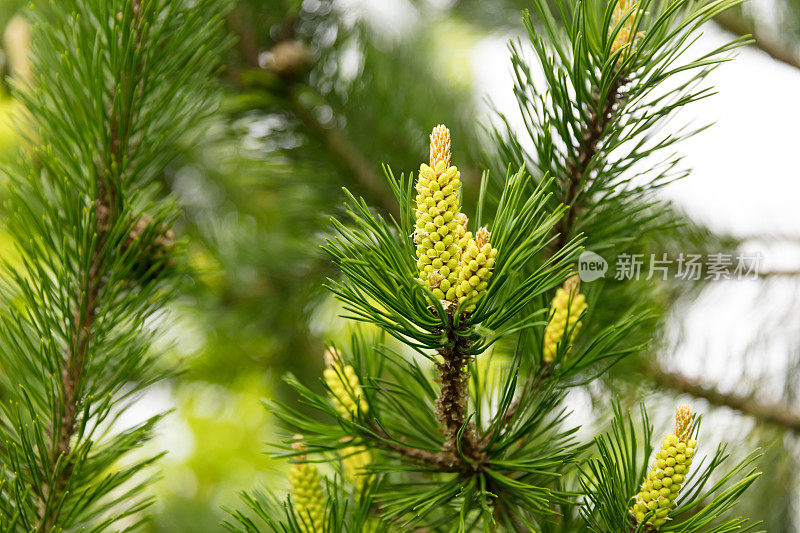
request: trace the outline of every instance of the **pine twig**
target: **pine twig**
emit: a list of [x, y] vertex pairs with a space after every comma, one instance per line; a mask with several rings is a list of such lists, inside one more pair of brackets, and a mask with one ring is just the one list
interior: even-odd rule
[[790, 277], [800, 277], [800, 269], [795, 269], [789, 268], [787, 269], [772, 269], [760, 272], [758, 272], [758, 278]]
[[444, 441], [441, 451], [437, 453], [406, 446], [389, 437], [383, 429], [373, 422], [369, 427], [379, 438], [384, 447], [416, 462], [425, 464], [440, 472], [467, 474], [480, 470], [486, 459], [484, 447], [476, 435], [474, 423], [467, 423], [467, 404], [469, 373], [466, 368], [472, 358], [468, 351], [471, 341], [451, 330], [449, 334], [450, 341], [448, 345], [437, 350], [443, 361], [437, 364], [441, 389], [440, 394], [435, 403], [436, 409], [435, 415], [441, 425]]
[[[88, 270], [82, 282], [77, 299], [77, 307], [74, 312], [73, 329], [71, 341], [66, 351], [61, 377], [62, 399], [61, 403], [60, 422], [54, 434], [54, 442], [51, 454], [51, 464], [55, 465], [67, 459], [71, 452], [71, 441], [75, 434], [77, 417], [81, 402], [79, 386], [85, 367], [86, 357], [93, 337], [92, 332], [97, 316], [99, 294], [104, 287], [102, 250], [105, 244], [110, 214], [107, 188], [101, 185], [98, 189], [98, 196], [95, 201], [97, 238]], [[71, 472], [70, 464], [67, 463], [61, 467], [53, 485], [43, 487], [40, 522], [37, 530], [41, 533], [51, 532], [58, 515], [58, 506], [53, 505], [55, 495], [62, 493], [66, 488]]]
[[736, 410], [747, 416], [751, 416], [761, 422], [777, 426], [783, 429], [800, 435], [800, 413], [795, 412], [788, 406], [776, 404], [767, 404], [759, 402], [752, 395], [744, 396], [722, 392], [713, 386], [703, 384], [698, 380], [689, 377], [677, 372], [668, 371], [656, 363], [649, 366], [646, 375], [656, 384], [674, 391], [687, 394], [704, 399], [711, 404]]
[[294, 113], [312, 136], [326, 148], [340, 166], [349, 174], [353, 176], [358, 184], [376, 201], [385, 212], [396, 213], [397, 209], [396, 201], [388, 192], [387, 188], [374, 170], [374, 167], [341, 130], [335, 127], [327, 127], [320, 122], [311, 110], [301, 100], [299, 87], [293, 87], [289, 97], [289, 102]]
[[441, 472], [449, 472], [450, 468], [443, 454], [431, 452], [403, 445], [393, 439], [381, 428], [377, 424], [373, 423], [370, 428], [380, 439], [382, 446], [400, 455], [419, 463], [425, 464]]
[[[135, 111], [131, 105], [122, 110], [124, 118], [113, 104], [113, 93], [108, 115], [108, 136], [110, 143], [107, 148], [111, 155], [111, 164], [97, 163], [97, 175], [99, 179], [95, 201], [95, 232], [97, 236], [88, 270], [77, 297], [77, 307], [74, 314], [74, 329], [71, 342], [65, 355], [65, 367], [62, 371], [61, 382], [63, 398], [61, 405], [61, 421], [57, 431], [58, 439], [52, 451], [51, 464], [55, 465], [69, 456], [71, 452], [71, 442], [76, 432], [76, 423], [81, 401], [79, 386], [83, 374], [99, 306], [98, 300], [105, 283], [103, 255], [108, 233], [114, 222], [117, 196], [115, 188], [105, 181], [105, 177], [118, 170], [124, 162], [128, 139], [120, 138], [120, 122], [129, 123]], [[55, 494], [62, 493], [66, 488], [72, 471], [68, 463], [61, 468], [53, 487], [45, 487], [42, 502], [42, 511], [38, 531], [44, 533], [51, 531], [56, 523], [60, 507], [53, 504]], [[135, 91], [142, 64], [136, 64], [134, 77], [123, 75], [121, 82], [125, 85], [125, 91]], [[139, 21], [140, 1], [134, 0], [132, 7], [134, 11], [134, 32], [140, 33]], [[141, 36], [137, 35], [137, 45]], [[136, 100], [132, 97], [129, 102]]]
[[[494, 517], [495, 522], [499, 522], [502, 517], [506, 516], [509, 520], [513, 528], [515, 533], [523, 533], [529, 530], [522, 522], [519, 517], [502, 499], [498, 499], [494, 512]], [[496, 525], [493, 531], [497, 531]]]
[[[437, 364], [441, 389], [440, 395], [436, 401], [436, 416], [442, 427], [445, 439], [442, 453], [449, 467], [453, 469], [466, 468], [477, 469], [486, 457], [481, 450], [475, 433], [474, 424], [468, 423], [466, 419], [469, 373], [466, 368], [472, 358], [468, 353], [471, 342], [452, 329], [448, 335], [449, 344], [438, 351], [443, 360]], [[472, 464], [465, 464], [464, 458], [468, 458]]]
[[440, 422], [445, 439], [441, 451], [437, 453], [405, 446], [390, 438], [383, 429], [373, 422], [369, 427], [381, 440], [381, 444], [388, 449], [416, 462], [425, 464], [440, 472], [446, 472], [466, 474], [479, 470], [486, 459], [486, 454], [480, 441], [476, 436], [474, 424], [467, 422], [467, 404], [469, 373], [466, 368], [472, 358], [468, 353], [471, 341], [451, 331], [449, 345], [438, 350], [443, 362], [437, 364], [441, 389], [440, 395], [436, 400], [436, 418]]
[[[599, 101], [602, 96], [598, 91], [596, 103], [589, 112], [588, 120], [582, 131], [582, 143], [578, 150], [577, 156], [571, 159], [567, 167], [566, 177], [567, 187], [562, 202], [570, 207], [565, 216], [560, 219], [556, 227], [557, 236], [554, 242], [553, 251], [557, 251], [563, 248], [567, 243], [574, 226], [578, 209], [577, 201], [580, 197], [580, 185], [598, 151], [598, 146], [608, 124], [613, 117], [614, 107], [620, 100], [622, 87], [627, 81], [623, 76], [617, 76], [609, 88], [608, 93], [604, 101]], [[549, 367], [543, 370], [542, 374], [534, 381], [530, 376], [522, 392], [514, 398], [503, 416], [503, 425], [507, 425], [513, 417], [520, 403], [522, 395], [531, 393], [528, 384], [534, 383], [533, 390], [537, 390], [543, 379], [549, 375]]]
[[723, 11], [715, 16], [714, 21], [723, 29], [738, 36], [753, 35], [753, 40], [750, 44], [758, 48], [776, 60], [800, 70], [800, 54], [777, 41], [759, 32], [754, 28], [729, 11]]
[[506, 425], [510, 423], [519, 407], [522, 398], [532, 395], [538, 391], [543, 383], [550, 375], [550, 365], [544, 367], [535, 380], [531, 377], [526, 381], [522, 391], [511, 401], [502, 418], [502, 425]]
[[621, 96], [620, 90], [627, 80], [618, 75], [611, 85], [604, 101], [600, 101], [601, 93], [596, 95], [597, 100], [589, 113], [588, 119], [582, 131], [581, 142], [577, 155], [569, 161], [566, 171], [566, 190], [561, 202], [570, 207], [565, 216], [561, 219], [556, 227], [557, 237], [555, 241], [554, 250], [559, 250], [565, 246], [575, 223], [578, 207], [576, 203], [581, 195], [580, 187], [591, 164], [598, 151], [598, 145], [609, 122], [613, 116], [614, 108]]

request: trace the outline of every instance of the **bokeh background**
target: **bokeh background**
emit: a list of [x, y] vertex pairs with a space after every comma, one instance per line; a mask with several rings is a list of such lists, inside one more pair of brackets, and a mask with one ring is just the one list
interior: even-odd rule
[[[341, 215], [344, 185], [387, 214], [395, 209], [379, 165], [386, 162], [397, 172], [413, 171], [426, 156], [426, 135], [434, 124], [445, 122], [454, 134], [454, 157], [467, 183], [475, 183], [495, 153], [487, 132], [502, 111], [515, 128], [524, 128], [513, 96], [507, 42], [522, 37], [520, 11], [528, 6], [526, 0], [254, 0], [236, 2], [227, 24], [237, 40], [219, 77], [225, 99], [196, 145], [186, 148], [164, 178], [184, 213], [176, 230], [186, 243], [193, 272], [164, 337], [165, 367], [178, 367], [182, 373], [148, 393], [128, 416], [132, 420], [166, 408], [172, 410], [153, 445], [166, 450], [151, 532], [219, 532], [223, 506], [236, 505], [238, 491], [261, 485], [282, 489], [286, 465], [262, 453], [278, 431], [261, 402], [263, 398], [293, 399], [279, 379], [287, 371], [318, 388], [325, 340], [345, 338], [347, 331], [322, 283], [333, 271], [317, 247], [327, 232], [328, 218]], [[717, 123], [679, 148], [694, 173], [659, 193], [691, 222], [691, 238], [669, 242], [671, 253], [716, 247], [764, 254], [758, 280], [709, 282], [671, 291], [660, 299], [658, 342], [639, 364], [626, 364], [595, 386], [574, 390], [568, 401], [589, 427], [604, 420], [601, 398], [612, 392], [645, 401], [661, 423], [678, 398], [705, 412], [705, 430], [739, 450], [764, 449], [763, 476], [744, 502], [745, 510], [771, 532], [800, 531], [800, 398], [800, 207], [800, 0], [753, 0], [707, 24], [697, 46], [710, 46], [749, 32], [756, 40], [709, 77], [719, 94], [692, 107], [681, 119], [696, 124]], [[9, 97], [8, 80], [27, 76], [26, 52], [31, 30], [22, 11], [23, 2], [0, 0], [0, 70], [7, 77], [0, 88], [0, 159], [16, 156], [20, 143], [9, 118], [17, 104]], [[0, 254], [11, 245], [0, 233]]]

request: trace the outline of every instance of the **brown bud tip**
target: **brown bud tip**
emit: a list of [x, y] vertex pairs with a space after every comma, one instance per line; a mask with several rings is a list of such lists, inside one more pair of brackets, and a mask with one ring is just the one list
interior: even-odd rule
[[[152, 221], [152, 217], [146, 213], [143, 213], [139, 218], [129, 233], [130, 241], [136, 240], [145, 232]], [[105, 211], [106, 215], [108, 212], [107, 207]], [[98, 206], [98, 213], [99, 211], [101, 206]]]
[[475, 240], [478, 247], [479, 248], [483, 247], [486, 243], [488, 243], [490, 239], [490, 233], [486, 227], [483, 227], [476, 231]]
[[289, 78], [297, 75], [306, 69], [308, 65], [312, 62], [312, 56], [307, 46], [303, 42], [290, 40], [280, 42], [275, 45], [266, 57], [264, 67], [268, 70], [284, 78]]
[[577, 294], [579, 290], [580, 286], [580, 277], [576, 274], [566, 280], [564, 284], [564, 289], [568, 294], [573, 295]]
[[303, 435], [301, 434], [295, 434], [293, 437], [294, 441], [291, 445], [294, 450], [300, 451], [305, 449], [306, 447], [304, 443], [303, 441], [302, 443]]
[[326, 349], [324, 356], [324, 361], [326, 366], [331, 366], [337, 363], [341, 360], [341, 355], [334, 347], [330, 347]]
[[675, 435], [682, 440], [688, 438], [689, 434], [691, 430], [692, 414], [691, 408], [686, 405], [682, 405], [676, 411], [676, 417]]
[[431, 168], [435, 168], [437, 163], [440, 161], [445, 161], [445, 166], [449, 166], [451, 156], [450, 147], [450, 132], [446, 126], [440, 124], [434, 128], [430, 136], [430, 164]]

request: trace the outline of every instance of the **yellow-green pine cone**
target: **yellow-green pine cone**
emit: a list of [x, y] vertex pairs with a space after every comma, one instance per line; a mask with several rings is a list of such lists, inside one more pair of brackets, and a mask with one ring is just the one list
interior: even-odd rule
[[[612, 29], [622, 22], [622, 26], [616, 36], [611, 48], [611, 53], [613, 54], [624, 46], [629, 45], [632, 47], [636, 39], [642, 36], [641, 32], [634, 34], [634, 26], [638, 13], [642, 10], [634, 9], [628, 17], [623, 22], [623, 18], [628, 11], [637, 7], [636, 3], [630, 0], [619, 0], [616, 5], [613, 12], [611, 24]], [[630, 48], [622, 54], [626, 57], [630, 52]]]
[[643, 523], [648, 513], [655, 511], [647, 520], [647, 524], [653, 529], [657, 530], [667, 522], [669, 512], [673, 509], [676, 499], [688, 473], [696, 448], [696, 441], [689, 438], [691, 433], [692, 413], [688, 406], [683, 406], [677, 409], [675, 432], [667, 435], [639, 492], [635, 497], [631, 513], [638, 523]]
[[469, 239], [462, 254], [458, 280], [455, 293], [459, 303], [468, 300], [472, 301], [463, 310], [468, 313], [474, 311], [478, 301], [486, 291], [498, 251], [490, 245], [490, 232], [485, 227], [478, 230], [474, 238]]
[[[461, 185], [460, 174], [455, 166], [449, 166], [450, 156], [450, 132], [444, 125], [438, 125], [433, 131], [430, 137], [430, 165], [421, 164], [416, 187], [417, 192], [415, 216], [416, 222], [414, 237], [419, 275], [418, 280], [430, 289], [439, 289], [445, 300], [454, 299], [454, 286], [457, 279], [457, 268], [459, 263], [460, 251], [457, 240], [457, 223], [456, 218], [459, 213], [459, 201]], [[441, 277], [438, 287], [431, 287], [429, 277], [434, 273]]]
[[[299, 523], [307, 533], [317, 533], [323, 531], [326, 500], [323, 488], [322, 478], [316, 466], [311, 463], [300, 462], [293, 465], [289, 472], [290, 491]], [[292, 445], [296, 449], [303, 449], [303, 443], [297, 442]], [[305, 456], [298, 456], [298, 460], [306, 460]], [[302, 435], [295, 435], [295, 439], [302, 439]]]
[[571, 346], [582, 324], [579, 318], [587, 307], [584, 295], [579, 292], [579, 279], [577, 275], [568, 279], [564, 284], [563, 288], [559, 288], [551, 303], [549, 313], [550, 319], [546, 328], [543, 349], [543, 355], [544, 361], [549, 363], [553, 361], [557, 354], [559, 345], [562, 341], [566, 331], [571, 331], [566, 354], [571, 350]]
[[360, 408], [361, 413], [367, 413], [368, 406], [361, 387], [360, 382], [352, 366], [343, 364], [339, 355], [335, 350], [330, 349], [326, 352], [325, 359], [327, 367], [323, 372], [326, 383], [330, 389], [333, 402], [335, 407], [342, 417], [352, 419]]
[[355, 445], [343, 448], [340, 452], [342, 459], [342, 463], [345, 479], [354, 486], [361, 490], [370, 477], [367, 474], [366, 467], [372, 463], [372, 454], [364, 445]]

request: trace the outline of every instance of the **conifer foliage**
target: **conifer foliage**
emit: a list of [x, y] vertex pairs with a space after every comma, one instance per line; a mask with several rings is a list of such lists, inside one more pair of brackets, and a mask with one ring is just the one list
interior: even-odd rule
[[[545, 77], [539, 84], [516, 44], [511, 48], [517, 95], [535, 151], [531, 152], [509, 131], [494, 134], [505, 175], [482, 178], [476, 206], [464, 205], [461, 177], [446, 126], [432, 128], [428, 163], [421, 164], [417, 177], [385, 173], [399, 206], [399, 216], [386, 219], [346, 190], [349, 221], [332, 221], [334, 233], [323, 247], [343, 275], [327, 282], [349, 319], [362, 323], [347, 345], [331, 348], [322, 396], [292, 376], [286, 376], [306, 409], [275, 403], [269, 406], [289, 432], [279, 454], [325, 475], [325, 484], [314, 483], [314, 496], [327, 498], [321, 524], [309, 510], [307, 489], [291, 488], [286, 499], [276, 491], [243, 496], [247, 509], [232, 511], [227, 526], [234, 531], [468, 531], [727, 532], [741, 529], [747, 522], [729, 514], [742, 492], [756, 479], [752, 455], [732, 466], [723, 447], [711, 452], [699, 437], [699, 418], [687, 408], [679, 409], [677, 425], [653, 458], [652, 429], [643, 407], [640, 426], [616, 404], [609, 430], [586, 444], [577, 439], [578, 425], [563, 405], [568, 388], [588, 383], [621, 358], [644, 351], [639, 332], [647, 326], [647, 311], [624, 311], [611, 320], [594, 320], [594, 310], [604, 310], [603, 291], [579, 287], [574, 265], [585, 241], [600, 250], [635, 245], [638, 231], [657, 226], [659, 205], [652, 198], [653, 190], [675, 176], [675, 159], [660, 167], [659, 152], [686, 136], [680, 132], [658, 136], [663, 121], [683, 106], [709, 94], [698, 83], [738, 42], [729, 43], [693, 61], [684, 57], [701, 24], [737, 0], [609, 1], [533, 0], [535, 15], [524, 19]], [[362, 474], [354, 479], [346, 463], [357, 455]]]
[[[680, 407], [675, 428], [654, 454], [648, 414], [641, 408], [641, 427], [617, 404], [608, 430], [587, 443], [578, 438], [578, 425], [564, 405], [569, 388], [590, 382], [621, 358], [643, 352], [647, 312], [610, 313], [602, 291], [579, 286], [574, 267], [585, 242], [599, 250], [632, 244], [638, 230], [660, 221], [651, 192], [673, 176], [676, 161], [653, 156], [685, 136], [679, 132], [660, 137], [656, 133], [674, 111], [709, 94], [696, 85], [737, 41], [688, 62], [683, 59], [699, 26], [738, 0], [581, 0], [533, 0], [536, 17], [524, 18], [545, 77], [538, 85], [515, 47], [512, 54], [517, 96], [531, 136], [532, 153], [506, 131], [493, 134], [505, 173], [481, 177], [475, 205], [467, 205], [449, 130], [442, 124], [432, 129], [428, 162], [421, 164], [417, 176], [384, 172], [398, 207], [397, 217], [379, 217], [365, 201], [346, 191], [348, 220], [335, 220], [323, 248], [341, 274], [327, 282], [349, 319], [360, 323], [347, 343], [327, 349], [320, 395], [291, 375], [286, 378], [305, 406], [269, 404], [287, 431], [278, 455], [292, 459], [286, 498], [276, 490], [244, 495], [245, 509], [231, 510], [227, 525], [232, 531], [296, 533], [390, 531], [732, 532], [749, 525], [731, 513], [740, 495], [755, 481], [754, 454], [732, 465], [723, 446], [711, 451], [700, 434], [700, 416]], [[131, 424], [123, 415], [146, 388], [164, 377], [154, 344], [182, 271], [172, 224], [177, 213], [158, 183], [165, 169], [215, 102], [212, 77], [227, 40], [221, 30], [227, 0], [63, 0], [34, 6], [33, 78], [15, 90], [26, 111], [21, 126], [29, 142], [19, 167], [8, 169], [12, 190], [7, 228], [16, 243], [16, 254], [4, 263], [0, 332], [0, 531], [46, 533], [137, 529], [151, 500], [147, 491], [154, 457], [138, 452], [162, 416]]]
[[12, 189], [7, 228], [16, 243], [17, 254], [6, 261], [0, 319], [0, 468], [0, 531], [38, 533], [135, 529], [151, 499], [146, 489], [152, 474], [149, 467], [157, 458], [132, 453], [150, 438], [160, 414], [131, 425], [121, 417], [146, 388], [165, 376], [152, 345], [181, 271], [171, 226], [176, 212], [158, 184], [164, 169], [214, 101], [211, 81], [226, 39], [220, 31], [226, 3], [216, 0], [68, 0], [33, 4], [30, 17], [34, 21], [31, 82], [15, 90], [26, 111], [20, 126], [29, 140], [20, 167], [8, 169]]

